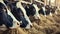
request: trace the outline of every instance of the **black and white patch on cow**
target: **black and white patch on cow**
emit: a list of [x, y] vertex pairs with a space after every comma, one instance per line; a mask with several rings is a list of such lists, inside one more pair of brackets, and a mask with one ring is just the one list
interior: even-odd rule
[[38, 14], [39, 8], [38, 9], [37, 5], [33, 4], [33, 5], [36, 10], [36, 11], [35, 15], [34, 15], [36, 19], [40, 19], [40, 17], [39, 12]]
[[55, 6], [53, 6], [52, 11], [53, 14], [57, 14], [57, 7]]
[[51, 11], [49, 15], [52, 16], [52, 15]]
[[42, 6], [39, 11], [39, 14], [43, 14], [46, 18], [46, 10], [45, 6]]
[[46, 6], [42, 7], [44, 14], [45, 18], [46, 16], [46, 11], [45, 7]]
[[34, 16], [36, 20], [37, 19], [40, 19], [39, 12], [38, 14], [39, 9], [36, 4], [31, 3], [27, 2], [28, 3], [22, 3], [22, 4], [25, 9], [28, 16]]
[[[38, 11], [39, 10], [37, 6], [38, 5], [32, 4], [23, 4], [23, 6], [25, 9], [28, 16], [34, 16], [36, 18], [34, 19], [39, 19], [40, 17]], [[25, 7], [25, 5], [26, 5], [26, 6]]]
[[40, 8], [38, 11], [39, 14], [43, 14], [46, 18], [46, 14], [45, 10], [46, 12], [45, 5], [43, 2], [36, 0], [35, 0], [35, 4], [38, 5], [36, 6]]

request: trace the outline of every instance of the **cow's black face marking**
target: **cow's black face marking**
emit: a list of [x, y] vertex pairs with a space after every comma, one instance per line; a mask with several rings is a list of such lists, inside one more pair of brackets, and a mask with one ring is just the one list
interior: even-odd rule
[[12, 27], [13, 23], [12, 24], [13, 19], [7, 14], [7, 12], [6, 8], [3, 3], [0, 2], [0, 22], [1, 26], [2, 24], [6, 25], [7, 28]]
[[43, 14], [44, 16], [44, 12], [42, 8], [38, 11], [40, 13], [38, 14]]
[[14, 8], [13, 12], [12, 12], [18, 21], [22, 21], [22, 25], [21, 23], [20, 27], [25, 28], [26, 27], [28, 23], [24, 17], [22, 10], [19, 8], [16, 9]]
[[[35, 7], [34, 9], [33, 4], [29, 5], [31, 4], [26, 4], [27, 5], [24, 4], [21, 5], [25, 8], [27, 15], [28, 16], [34, 16], [34, 15], [36, 12]], [[23, 6], [25, 5], [25, 7]]]
[[23, 18], [24, 22], [23, 20], [22, 23], [20, 26], [20, 27], [25, 28], [27, 26], [28, 22]]

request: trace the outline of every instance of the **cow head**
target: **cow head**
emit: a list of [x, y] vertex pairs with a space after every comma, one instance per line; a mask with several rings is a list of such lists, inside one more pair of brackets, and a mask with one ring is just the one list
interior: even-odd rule
[[[17, 14], [19, 18], [18, 17], [19, 22], [21, 20], [22, 23], [21, 23], [20, 27], [27, 29], [33, 28], [32, 27], [32, 23], [31, 23], [25, 19], [28, 19], [28, 17], [25, 18], [23, 15], [20, 14], [22, 14], [24, 13], [20, 11], [22, 11], [19, 7], [17, 13], [18, 11], [18, 14], [16, 13]], [[19, 13], [20, 15], [18, 15]]]
[[[15, 28], [19, 27], [19, 26], [27, 29], [31, 28], [31, 25], [29, 21], [25, 19], [29, 19], [26, 17], [24, 19], [24, 16], [20, 14], [23, 14], [25, 12], [22, 13], [20, 9], [20, 7], [15, 8], [17, 9], [13, 8], [11, 9], [14, 9], [12, 14], [15, 16], [15, 17], [18, 21], [15, 21], [13, 19], [13, 27], [9, 27], [12, 28], [13, 28], [17, 27]], [[22, 22], [20, 26], [19, 23], [20, 22], [17, 22], [21, 20], [21, 21]], [[11, 12], [8, 13], [11, 15]], [[20, 3], [19, 4], [20, 6]], [[13, 6], [13, 5], [12, 4], [12, 6]], [[10, 6], [10, 8], [11, 8], [11, 7]], [[22, 7], [21, 6], [21, 8], [22, 8]], [[24, 10], [24, 9], [23, 8], [23, 10]], [[16, 10], [16, 11], [15, 12], [15, 10]], [[13, 13], [14, 13], [15, 14], [13, 14]]]
[[21, 4], [21, 2], [18, 2], [16, 5], [18, 9], [19, 7], [22, 11], [24, 15], [25, 16], [20, 18], [22, 18], [22, 24], [20, 26], [27, 29], [31, 28], [32, 24], [29, 18], [26, 13], [26, 11]]
[[28, 21], [24, 20], [24, 22], [23, 20], [20, 26], [21, 27], [27, 29], [28, 29], [32, 28], [32, 23], [31, 25]]
[[[3, 21], [2, 25], [3, 23], [6, 27], [11, 29], [19, 27], [20, 22], [18, 22], [18, 21], [13, 19], [11, 16], [12, 15], [10, 11], [8, 11], [7, 12], [6, 4], [5, 6], [4, 2], [0, 2], [0, 8], [1, 18], [0, 19], [2, 23]], [[11, 15], [8, 14], [8, 12], [10, 12]]]

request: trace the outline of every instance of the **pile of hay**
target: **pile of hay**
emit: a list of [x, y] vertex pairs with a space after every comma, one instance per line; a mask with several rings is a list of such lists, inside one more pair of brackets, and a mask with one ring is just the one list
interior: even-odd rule
[[40, 19], [37, 20], [33, 18], [35, 17], [30, 17], [31, 20], [33, 24], [33, 28], [32, 28], [28, 30], [21, 28], [14, 29], [12, 30], [0, 31], [0, 34], [60, 34], [60, 12], [59, 10], [57, 15], [55, 14], [52, 15], [54, 16], [49, 16], [45, 17], [42, 15], [40, 15], [41, 19], [39, 20]]

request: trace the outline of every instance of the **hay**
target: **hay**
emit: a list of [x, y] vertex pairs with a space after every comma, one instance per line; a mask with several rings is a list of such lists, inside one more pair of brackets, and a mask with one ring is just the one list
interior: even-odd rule
[[[43, 15], [40, 15], [41, 18], [40, 20], [38, 19], [38, 20], [34, 19], [34, 17], [30, 17], [31, 20], [33, 25], [33, 28], [30, 29], [29, 30], [23, 29], [23, 28], [17, 28], [17, 29], [7, 30], [6, 31], [4, 29], [7, 29], [5, 27], [2, 29], [2, 27], [0, 27], [0, 34], [60, 34], [60, 13], [58, 12], [57, 16], [56, 14], [53, 14], [53, 16], [50, 16], [49, 15], [47, 17], [44, 17]], [[2, 31], [3, 30], [3, 31]]]

